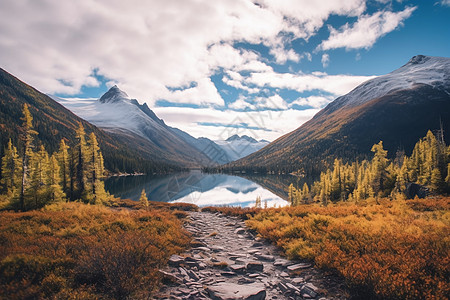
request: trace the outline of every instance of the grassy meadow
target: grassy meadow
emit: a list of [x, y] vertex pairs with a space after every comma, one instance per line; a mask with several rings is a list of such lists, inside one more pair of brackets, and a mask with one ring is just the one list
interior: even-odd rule
[[[158, 269], [164, 267], [171, 254], [178, 253], [187, 247], [190, 240], [189, 235], [182, 227], [183, 217], [187, 214], [182, 210], [193, 209], [189, 206], [173, 206], [166, 204], [157, 204], [158, 208], [143, 209], [113, 208], [97, 205], [88, 205], [80, 203], [61, 203], [47, 206], [43, 209], [26, 212], [0, 212], [0, 299], [103, 299], [148, 298], [158, 287], [161, 281]], [[132, 202], [120, 202], [114, 206], [134, 206]]]

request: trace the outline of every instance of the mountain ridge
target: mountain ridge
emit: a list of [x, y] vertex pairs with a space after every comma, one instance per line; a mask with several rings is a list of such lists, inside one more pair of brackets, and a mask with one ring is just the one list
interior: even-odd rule
[[[225, 166], [225, 170], [242, 169], [263, 171], [290, 172], [299, 170], [308, 174], [319, 175], [321, 169], [330, 165], [336, 157], [346, 160], [369, 158], [371, 154], [370, 150], [372, 145], [382, 140], [391, 157], [399, 148], [410, 154], [416, 141], [425, 135], [428, 130], [438, 130], [442, 123], [446, 140], [450, 139], [450, 58], [415, 56], [408, 63], [388, 74], [366, 81], [347, 94], [336, 99], [320, 111], [311, 119], [295, 130], [279, 138], [260, 150], [242, 159]], [[386, 88], [380, 93], [374, 93], [369, 89], [377, 87], [381, 82]], [[363, 97], [366, 90], [366, 98]]]
[[14, 144], [20, 147], [19, 138], [19, 131], [21, 126], [22, 108], [24, 104], [28, 104], [32, 115], [34, 128], [39, 134], [35, 137], [36, 145], [42, 144], [51, 153], [57, 151], [61, 139], [65, 139], [67, 144], [71, 147], [75, 140], [75, 132], [80, 122], [87, 132], [94, 132], [97, 137], [105, 159], [105, 167], [112, 172], [165, 172], [179, 168], [172, 165], [155, 161], [138, 151], [134, 151], [121, 144], [115, 137], [106, 133], [90, 123], [80, 118], [62, 105], [4, 70], [0, 68], [0, 126], [1, 130], [0, 141], [1, 145], [0, 154], [3, 155], [3, 148], [11, 137]]

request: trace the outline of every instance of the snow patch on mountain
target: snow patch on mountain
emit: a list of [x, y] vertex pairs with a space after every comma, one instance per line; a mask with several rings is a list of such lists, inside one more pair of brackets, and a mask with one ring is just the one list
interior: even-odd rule
[[148, 138], [146, 134], [147, 129], [158, 131], [158, 130], [167, 131], [162, 120], [151, 118], [141, 107], [135, 99], [130, 99], [127, 94], [115, 86], [102, 96], [99, 100], [95, 99], [79, 99], [75, 98], [65, 99], [52, 96], [52, 98], [70, 110], [77, 115], [91, 123], [108, 131], [114, 131], [117, 129], [124, 130], [124, 129], [143, 137]]
[[223, 149], [231, 161], [237, 160], [253, 153], [261, 149], [269, 144], [269, 142], [264, 140], [258, 141], [251, 137], [245, 135], [240, 137], [238, 135], [234, 135], [225, 140], [219, 140], [213, 141]]
[[393, 92], [400, 90], [410, 89], [417, 85], [423, 84], [430, 85], [437, 88], [450, 86], [450, 58], [425, 56], [423, 55], [418, 55], [411, 58], [410, 61], [398, 69], [388, 74], [374, 78], [363, 83], [347, 94], [338, 98], [329, 105], [328, 109], [335, 110], [344, 107], [355, 107], [377, 98], [381, 97]]

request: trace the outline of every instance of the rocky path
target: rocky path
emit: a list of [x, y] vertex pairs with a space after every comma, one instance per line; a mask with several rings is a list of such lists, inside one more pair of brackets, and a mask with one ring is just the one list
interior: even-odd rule
[[198, 212], [190, 212], [191, 221], [185, 225], [186, 229], [192, 233], [195, 239], [190, 250], [181, 256], [173, 255], [170, 260], [168, 269], [159, 271], [164, 275], [166, 285], [155, 298], [160, 299], [309, 299], [346, 299], [343, 284], [337, 281], [334, 276], [326, 276], [314, 268], [309, 263], [289, 261], [280, 257], [278, 249], [267, 242], [257, 237], [246, 229], [244, 222], [239, 219], [222, 215], [218, 213]]

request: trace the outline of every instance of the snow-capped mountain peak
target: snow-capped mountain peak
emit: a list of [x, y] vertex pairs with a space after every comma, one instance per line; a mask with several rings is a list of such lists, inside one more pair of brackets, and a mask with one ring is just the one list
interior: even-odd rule
[[236, 134], [234, 135], [225, 140], [228, 142], [237, 141], [243, 141], [251, 143], [257, 143], [258, 141], [253, 138], [246, 135], [240, 136]]
[[250, 154], [259, 150], [269, 144], [269, 142], [264, 140], [258, 141], [253, 138], [246, 135], [240, 136], [236, 135], [236, 134], [225, 140], [218, 140], [214, 142], [221, 147], [225, 151], [227, 155], [230, 159], [232, 161], [242, 158]]
[[333, 111], [343, 107], [353, 107], [361, 105], [373, 99], [379, 98], [396, 91], [410, 89], [420, 85], [428, 85], [436, 87], [450, 88], [450, 58], [426, 56], [422, 55], [418, 55], [413, 57], [404, 65], [398, 69], [388, 74], [376, 77], [363, 83], [344, 96], [338, 98], [329, 105], [327, 109]]
[[122, 100], [130, 100], [129, 96], [123, 91], [119, 89], [120, 88], [116, 85], [115, 85], [109, 89], [99, 100], [102, 103], [115, 103]]

